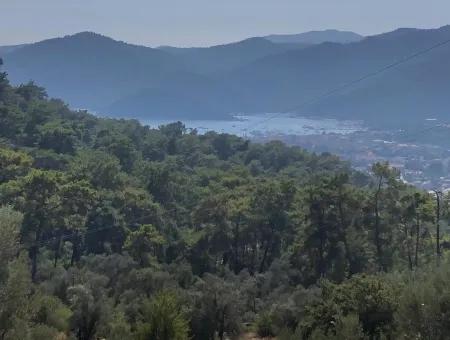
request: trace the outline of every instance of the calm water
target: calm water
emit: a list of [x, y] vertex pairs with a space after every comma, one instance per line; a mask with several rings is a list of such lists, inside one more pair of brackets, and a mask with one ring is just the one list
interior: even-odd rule
[[[343, 121], [331, 119], [312, 119], [300, 117], [296, 117], [288, 114], [280, 115], [273, 118], [275, 114], [259, 114], [261, 115], [241, 116], [236, 116], [234, 120], [227, 121], [209, 120], [185, 120], [183, 122], [187, 128], [196, 128], [200, 134], [210, 131], [215, 131], [221, 133], [228, 133], [237, 135], [250, 137], [274, 135], [286, 134], [303, 135], [329, 133], [336, 133], [345, 134], [364, 129], [361, 123], [354, 121]], [[152, 127], [156, 127], [173, 122], [173, 120], [142, 120], [142, 123]]]

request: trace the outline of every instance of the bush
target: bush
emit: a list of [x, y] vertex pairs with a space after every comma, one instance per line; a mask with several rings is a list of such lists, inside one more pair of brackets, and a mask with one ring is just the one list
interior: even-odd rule
[[273, 319], [269, 312], [263, 312], [258, 318], [256, 322], [256, 330], [257, 334], [261, 337], [268, 337], [275, 336], [275, 333]]
[[180, 308], [181, 304], [178, 300], [175, 294], [167, 291], [164, 291], [159, 293], [149, 302], [144, 303], [143, 314], [143, 320], [138, 329], [138, 339], [145, 340], [149, 339], [156, 340], [188, 340], [189, 328], [188, 323], [183, 312]]

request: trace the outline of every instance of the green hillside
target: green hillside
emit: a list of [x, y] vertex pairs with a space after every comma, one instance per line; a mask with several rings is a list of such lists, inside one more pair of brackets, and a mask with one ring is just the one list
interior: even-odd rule
[[316, 155], [278, 142], [255, 144], [232, 135], [187, 131], [180, 122], [151, 129], [131, 120], [101, 119], [82, 111], [71, 111], [61, 100], [48, 100], [44, 89], [30, 83], [13, 88], [2, 72], [0, 79], [0, 333], [2, 339], [208, 339], [237, 337], [245, 331], [254, 331], [262, 337], [275, 336], [279, 339], [448, 339], [449, 272], [448, 267], [447, 200], [439, 200], [439, 211], [434, 196], [403, 184], [397, 171], [386, 164], [375, 164], [371, 176], [352, 171], [348, 164], [329, 154]]

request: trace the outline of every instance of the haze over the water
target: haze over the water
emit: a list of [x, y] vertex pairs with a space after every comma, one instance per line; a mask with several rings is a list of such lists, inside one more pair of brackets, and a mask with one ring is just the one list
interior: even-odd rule
[[0, 5], [2, 16], [0, 23], [0, 45], [6, 45], [32, 42], [82, 31], [95, 31], [124, 41], [151, 46], [166, 45], [191, 46], [210, 45], [243, 39], [247, 37], [278, 33], [298, 33], [311, 30], [320, 30], [328, 28], [353, 31], [365, 35], [388, 31], [400, 27], [437, 27], [450, 23], [450, 1], [446, 0], [345, 0], [341, 1], [319, 0], [310, 1], [296, 0], [232, 0], [222, 1], [200, 0], [56, 0], [1, 0]]

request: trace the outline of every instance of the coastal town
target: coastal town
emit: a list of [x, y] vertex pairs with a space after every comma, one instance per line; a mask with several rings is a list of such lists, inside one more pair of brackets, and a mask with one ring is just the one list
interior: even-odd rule
[[[329, 152], [335, 154], [351, 162], [353, 167], [361, 171], [369, 171], [372, 164], [376, 162], [388, 161], [390, 165], [400, 170], [402, 179], [406, 182], [426, 190], [433, 190], [450, 191], [450, 151], [449, 138], [439, 138], [439, 144], [432, 139], [437, 139], [437, 133], [432, 126], [421, 130], [412, 132], [372, 130], [359, 131], [346, 134], [328, 133], [305, 135], [291, 135], [287, 134], [269, 135], [259, 135], [255, 138], [261, 141], [280, 140], [290, 145], [296, 145], [317, 153]], [[443, 136], [450, 136], [450, 127], [440, 125], [439, 134]]]

